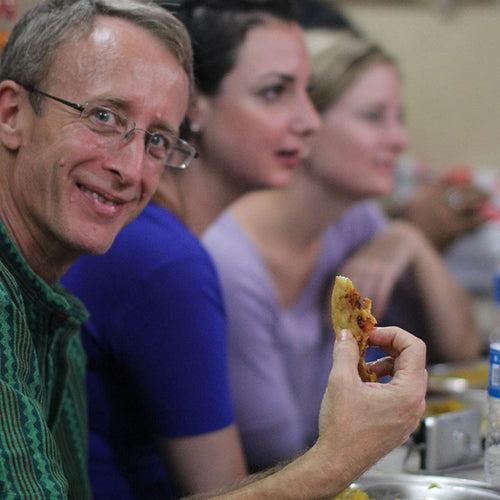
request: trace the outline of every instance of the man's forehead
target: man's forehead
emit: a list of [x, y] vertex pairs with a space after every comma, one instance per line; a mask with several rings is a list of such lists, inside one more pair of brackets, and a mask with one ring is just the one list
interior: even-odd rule
[[[99, 76], [99, 72], [103, 74], [120, 71], [126, 72], [129, 66], [129, 71], [133, 69], [128, 63], [131, 59], [137, 62], [136, 66], [141, 66], [144, 72], [152, 62], [144, 57], [145, 49], [155, 46], [158, 51], [173, 55], [167, 46], [154, 35], [144, 28], [126, 19], [102, 15], [96, 17], [91, 29], [80, 32], [76, 32], [61, 44], [56, 51], [54, 59], [49, 72], [54, 80], [59, 80], [63, 82], [69, 79], [79, 82], [89, 76]], [[179, 65], [178, 61], [171, 60], [171, 66]]]
[[163, 126], [176, 131], [186, 111], [189, 92], [189, 78], [181, 64], [164, 43], [146, 30], [126, 20], [103, 16], [97, 19], [91, 31], [70, 38], [60, 45], [54, 59], [45, 90], [59, 96], [82, 104], [96, 99], [108, 102], [121, 102], [119, 107], [132, 119], [146, 126]]
[[58, 87], [70, 88], [74, 97], [96, 92], [98, 93], [122, 89], [126, 92], [145, 94], [149, 91], [154, 93], [180, 78], [188, 85], [188, 78], [181, 64], [163, 42], [148, 31], [127, 20], [106, 16], [101, 16], [96, 19], [92, 30], [82, 35], [72, 37], [60, 45], [49, 73], [51, 83]]

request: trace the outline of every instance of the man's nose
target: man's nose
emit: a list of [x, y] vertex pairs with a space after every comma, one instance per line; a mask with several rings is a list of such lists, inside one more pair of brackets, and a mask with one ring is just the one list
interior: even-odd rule
[[123, 184], [133, 184], [139, 182], [142, 178], [144, 170], [145, 160], [146, 155], [144, 133], [136, 133], [140, 129], [131, 129], [124, 137], [113, 151], [109, 155], [106, 163], [106, 167], [118, 176]]

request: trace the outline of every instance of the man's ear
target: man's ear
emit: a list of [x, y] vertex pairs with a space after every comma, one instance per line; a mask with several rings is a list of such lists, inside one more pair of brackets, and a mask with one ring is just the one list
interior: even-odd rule
[[21, 86], [11, 80], [5, 80], [0, 83], [0, 143], [6, 148], [12, 151], [16, 151], [20, 146], [22, 142], [20, 123], [20, 112], [22, 104], [23, 96], [24, 91]]

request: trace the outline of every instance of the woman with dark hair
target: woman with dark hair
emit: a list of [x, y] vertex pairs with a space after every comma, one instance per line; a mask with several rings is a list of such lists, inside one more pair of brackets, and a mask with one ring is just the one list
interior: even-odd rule
[[[208, 254], [196, 237], [230, 203], [251, 189], [283, 186], [291, 180], [293, 171], [307, 154], [309, 138], [320, 122], [308, 96], [309, 61], [301, 29], [293, 20], [293, 2], [286, 0], [185, 1], [177, 12], [191, 33], [195, 57], [196, 85], [184, 135], [196, 145], [200, 155], [188, 169], [166, 170], [152, 204], [121, 233], [106, 256], [80, 259], [64, 282], [85, 302], [92, 316], [82, 335], [89, 359], [88, 387], [90, 403], [90, 473], [96, 498], [165, 498], [183, 493], [202, 491], [231, 483], [246, 473], [233, 414], [226, 367], [226, 318], [216, 273]], [[379, 390], [375, 396], [356, 377], [356, 343], [348, 333], [336, 349], [336, 365], [321, 417], [323, 436], [309, 452], [277, 472], [246, 480], [242, 492], [250, 497], [322, 497], [335, 494], [384, 453], [400, 443], [414, 427], [423, 408], [424, 380], [422, 345], [410, 335], [396, 328], [374, 334], [373, 342], [388, 346], [404, 368], [396, 391]], [[370, 407], [382, 413], [396, 405], [407, 409], [373, 425], [362, 417], [346, 432], [344, 417], [367, 405], [370, 392]], [[366, 427], [369, 435], [355, 460], [355, 466], [346, 467], [343, 460], [356, 436]], [[378, 366], [378, 371], [392, 370], [393, 360]]]
[[294, 21], [294, 3], [287, 0], [218, 0], [206, 1], [188, 0], [181, 5], [178, 15], [188, 29], [193, 40], [196, 81], [195, 97], [186, 121], [184, 132], [186, 138], [196, 145], [199, 155], [192, 170], [167, 172], [168, 182], [158, 191], [158, 196], [168, 201], [192, 231], [199, 235], [218, 214], [233, 201], [250, 190], [282, 186], [289, 182], [294, 169], [307, 152], [308, 139], [320, 123], [307, 94], [309, 78], [309, 63], [300, 28]]

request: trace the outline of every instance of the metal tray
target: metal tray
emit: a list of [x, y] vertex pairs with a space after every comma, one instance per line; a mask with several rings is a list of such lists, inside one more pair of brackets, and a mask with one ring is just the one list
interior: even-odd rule
[[360, 489], [368, 494], [370, 500], [439, 500], [443, 499], [458, 500], [500, 499], [500, 489], [495, 488], [483, 482], [444, 476], [416, 476], [409, 474], [390, 475], [386, 474], [368, 474], [358, 479], [351, 487]]

